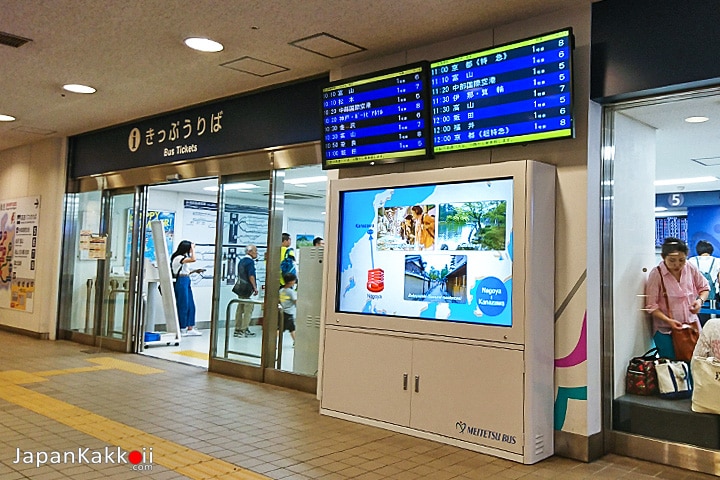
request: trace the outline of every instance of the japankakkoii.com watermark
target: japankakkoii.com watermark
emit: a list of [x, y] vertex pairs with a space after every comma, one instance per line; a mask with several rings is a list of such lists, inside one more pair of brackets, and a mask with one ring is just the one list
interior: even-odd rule
[[47, 465], [67, 464], [71, 465], [94, 464], [94, 465], [103, 464], [115, 465], [120, 464], [129, 464], [134, 471], [151, 471], [153, 466], [153, 447], [144, 447], [139, 450], [128, 451], [117, 447], [107, 447], [100, 449], [80, 448], [63, 451], [26, 451], [16, 448], [16, 455], [13, 464], [19, 464], [34, 465], [38, 468]]

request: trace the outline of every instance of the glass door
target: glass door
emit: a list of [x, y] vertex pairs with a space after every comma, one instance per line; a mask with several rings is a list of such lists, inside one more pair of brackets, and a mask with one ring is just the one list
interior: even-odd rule
[[102, 271], [102, 288], [97, 290], [100, 306], [100, 313], [96, 330], [101, 342], [114, 350], [129, 351], [131, 338], [131, 326], [136, 313], [134, 300], [137, 289], [135, 283], [138, 273], [136, 265], [138, 238], [135, 200], [136, 196], [134, 191], [126, 192], [109, 192], [105, 206], [105, 238], [106, 238], [104, 267]]
[[59, 337], [117, 351], [130, 351], [132, 338], [132, 320], [135, 314], [136, 268], [134, 264], [137, 254], [132, 246], [137, 244], [137, 235], [133, 223], [137, 197], [134, 190], [112, 192], [99, 191], [71, 194], [66, 197], [66, 235], [64, 244], [61, 310], [59, 325]]
[[[317, 377], [320, 335], [320, 309], [322, 298], [324, 275], [324, 241], [327, 176], [319, 164], [285, 169], [278, 173], [276, 195], [282, 199], [282, 233], [279, 239], [284, 247], [292, 250], [294, 259], [294, 269], [291, 273], [296, 277], [291, 287], [284, 286], [279, 292], [279, 306], [277, 350], [274, 369], [313, 378]], [[283, 275], [282, 261], [286, 255], [282, 248], [278, 260], [281, 264], [279, 276]]]
[[65, 215], [65, 237], [63, 247], [63, 259], [58, 338], [67, 339], [86, 344], [94, 344], [97, 313], [96, 298], [99, 281], [98, 273], [104, 264], [106, 237], [101, 230], [102, 216], [102, 191], [66, 194]]
[[[238, 363], [244, 377], [260, 380], [262, 376], [263, 339], [269, 315], [277, 315], [277, 309], [265, 308], [268, 303], [266, 279], [266, 254], [268, 247], [270, 178], [266, 172], [254, 176], [228, 177], [221, 180], [218, 241], [220, 254], [215, 263], [216, 278], [215, 285], [215, 308], [211, 362], [215, 359]], [[248, 281], [255, 287], [249, 294], [236, 295], [233, 290], [239, 276]]]

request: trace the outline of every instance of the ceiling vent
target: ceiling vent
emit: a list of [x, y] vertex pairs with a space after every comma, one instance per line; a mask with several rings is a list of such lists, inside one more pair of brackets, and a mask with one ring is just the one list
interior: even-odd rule
[[0, 32], [0, 44], [12, 47], [17, 48], [33, 40], [14, 35], [4, 32]]

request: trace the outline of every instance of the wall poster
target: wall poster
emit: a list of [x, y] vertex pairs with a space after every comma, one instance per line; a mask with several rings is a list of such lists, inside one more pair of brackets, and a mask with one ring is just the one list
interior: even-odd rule
[[40, 196], [34, 196], [8, 200], [0, 200], [0, 307], [29, 312], [33, 312], [33, 298], [35, 289], [36, 267], [36, 255], [38, 228], [40, 208]]

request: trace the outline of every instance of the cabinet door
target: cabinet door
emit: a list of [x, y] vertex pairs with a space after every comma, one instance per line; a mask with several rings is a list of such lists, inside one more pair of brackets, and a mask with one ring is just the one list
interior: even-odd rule
[[326, 329], [321, 408], [406, 426], [410, 423], [410, 384], [404, 389], [403, 375], [410, 375], [410, 365], [412, 354], [412, 341], [402, 338]]
[[[501, 348], [469, 345], [446, 342], [416, 340], [414, 344], [411, 411], [410, 427], [511, 452], [522, 454], [524, 418], [523, 388], [524, 382], [523, 351]], [[416, 375], [418, 384], [417, 393], [415, 389], [415, 379]]]

